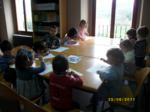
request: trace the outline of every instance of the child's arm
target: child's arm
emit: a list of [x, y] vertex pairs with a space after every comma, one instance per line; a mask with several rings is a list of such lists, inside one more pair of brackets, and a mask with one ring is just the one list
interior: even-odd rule
[[39, 73], [45, 70], [46, 67], [42, 57], [39, 57], [40, 65], [40, 67], [34, 68], [32, 68], [33, 72], [35, 73]]
[[56, 49], [60, 47], [60, 43], [59, 39], [57, 39], [53, 41], [52, 45], [52, 49]]
[[83, 85], [83, 82], [79, 75], [78, 75], [73, 72], [71, 72], [69, 73], [70, 77], [70, 85], [73, 86], [78, 87]]
[[109, 64], [107, 60], [103, 58], [101, 58], [99, 59], [108, 64]]

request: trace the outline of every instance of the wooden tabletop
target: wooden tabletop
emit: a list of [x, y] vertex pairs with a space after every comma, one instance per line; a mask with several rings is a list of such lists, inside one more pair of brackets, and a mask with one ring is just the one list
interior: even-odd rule
[[[99, 59], [95, 58], [86, 57], [84, 56], [80, 56], [81, 60], [77, 63], [76, 64], [72, 63], [69, 63], [69, 67], [74, 70], [78, 72], [78, 73], [81, 77], [83, 81], [83, 88], [80, 89], [82, 89], [93, 92], [95, 92], [102, 83], [102, 80], [100, 79], [98, 74], [89, 72], [86, 70], [89, 69], [91, 67], [96, 66], [96, 65], [101, 63]], [[45, 76], [43, 77], [49, 78], [49, 73], [42, 76]], [[52, 61], [50, 60], [49, 60], [50, 62]], [[66, 54], [65, 56], [67, 56]], [[48, 63], [48, 60], [47, 61]]]
[[[80, 56], [81, 60], [78, 63], [74, 64], [69, 64], [71, 69], [73, 69], [81, 73], [82, 74], [81, 78], [83, 79], [83, 89], [90, 91], [96, 91], [98, 88], [102, 83], [102, 82], [99, 77], [100, 76], [95, 73], [87, 72], [87, 69], [96, 65], [100, 63], [101, 63], [99, 59], [103, 57], [103, 58], [107, 57], [105, 56], [108, 49], [112, 47], [107, 45], [109, 43], [98, 43], [100, 42], [93, 38], [89, 38], [91, 39], [84, 41], [80, 41], [80, 45], [74, 46], [64, 46], [69, 48], [70, 49], [63, 51], [65, 52], [57, 52], [51, 51], [51, 53], [55, 55], [62, 54], [67, 57], [67, 56], [71, 55], [75, 55]], [[17, 53], [15, 52], [20, 48], [18, 47], [14, 49], [13, 48], [13, 53]], [[51, 62], [52, 59], [48, 59], [50, 60], [46, 60], [45, 62]], [[48, 74], [45, 74], [44, 77], [49, 77]]]

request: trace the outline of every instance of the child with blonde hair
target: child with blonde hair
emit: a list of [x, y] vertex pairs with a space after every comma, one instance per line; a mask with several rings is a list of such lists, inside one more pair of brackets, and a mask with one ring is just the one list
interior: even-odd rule
[[125, 59], [124, 64], [125, 71], [125, 75], [128, 75], [129, 76], [134, 74], [136, 69], [135, 62], [135, 57], [133, 45], [130, 40], [124, 40], [120, 43], [120, 47], [122, 51], [124, 54]]
[[89, 35], [89, 34], [87, 30], [87, 26], [88, 28], [87, 23], [85, 20], [81, 20], [79, 24], [78, 31], [78, 38], [82, 40], [85, 40], [87, 38], [85, 37]]

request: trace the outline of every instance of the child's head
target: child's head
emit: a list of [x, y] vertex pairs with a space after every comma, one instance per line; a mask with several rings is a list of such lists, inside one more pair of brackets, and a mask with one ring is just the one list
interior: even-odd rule
[[70, 28], [67, 34], [67, 36], [73, 39], [74, 38], [77, 36], [77, 30], [74, 28]]
[[137, 31], [137, 38], [139, 38], [143, 39], [148, 36], [149, 32], [149, 30], [146, 26], [142, 26], [138, 28]]
[[4, 55], [11, 55], [12, 46], [10, 42], [6, 40], [4, 40], [3, 42], [2, 40], [1, 47], [1, 51], [2, 51]]
[[87, 22], [85, 20], [81, 20], [79, 24], [79, 27], [82, 28], [87, 28]]
[[124, 40], [120, 43], [120, 47], [123, 52], [127, 52], [133, 50], [133, 44], [129, 41], [131, 40]]
[[56, 36], [57, 32], [58, 34], [57, 27], [55, 25], [51, 25], [50, 28], [49, 32], [51, 36]]
[[136, 41], [136, 29], [132, 28], [130, 29], [126, 32], [126, 33], [128, 37], [129, 41], [131, 39], [135, 39]]
[[52, 62], [53, 72], [58, 75], [65, 75], [65, 74], [69, 67], [68, 61], [65, 57], [61, 55], [57, 55], [53, 60]]
[[19, 49], [16, 55], [15, 62], [16, 68], [20, 69], [24, 69], [30, 67], [33, 63], [33, 56], [32, 51], [25, 48], [20, 48], [22, 49]]
[[119, 65], [123, 63], [124, 61], [124, 56], [122, 51], [118, 48], [112, 48], [108, 50], [106, 56], [107, 54], [107, 60], [110, 65]]
[[38, 41], [34, 43], [33, 48], [36, 53], [42, 54], [46, 53], [47, 49], [47, 46], [45, 41]]

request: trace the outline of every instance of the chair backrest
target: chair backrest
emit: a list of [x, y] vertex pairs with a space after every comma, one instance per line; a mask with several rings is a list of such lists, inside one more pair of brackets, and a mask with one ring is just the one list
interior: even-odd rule
[[2, 82], [0, 82], [0, 110], [2, 110], [2, 112], [10, 112], [8, 111], [13, 112], [20, 112], [20, 108], [19, 101], [17, 98], [17, 93], [16, 95], [15, 91], [12, 90]]
[[42, 108], [37, 105], [33, 103], [29, 100], [22, 96], [20, 96], [16, 93], [17, 92], [13, 90], [5, 85], [4, 83], [0, 82], [0, 110], [2, 110], [2, 112], [22, 112], [20, 111], [27, 112], [46, 112], [46, 111], [42, 109]]
[[146, 78], [150, 72], [150, 68], [148, 67], [144, 67], [146, 68], [142, 68], [136, 71], [135, 75], [134, 75], [137, 86], [136, 93], [135, 91], [135, 96], [138, 96], [141, 90], [143, 84]]
[[47, 112], [45, 110], [36, 104], [35, 104], [26, 98], [22, 96], [19, 97], [20, 101], [20, 102], [23, 108], [22, 107], [23, 112]]
[[150, 56], [147, 56], [145, 60], [146, 67], [150, 67]]

